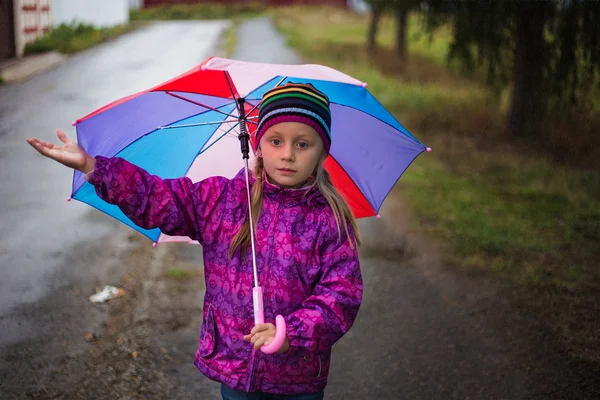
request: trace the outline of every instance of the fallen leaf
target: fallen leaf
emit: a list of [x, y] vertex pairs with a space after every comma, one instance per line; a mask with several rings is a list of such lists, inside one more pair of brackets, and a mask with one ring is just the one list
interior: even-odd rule
[[93, 342], [97, 338], [95, 334], [92, 332], [84, 332], [83, 335], [84, 340], [87, 342]]

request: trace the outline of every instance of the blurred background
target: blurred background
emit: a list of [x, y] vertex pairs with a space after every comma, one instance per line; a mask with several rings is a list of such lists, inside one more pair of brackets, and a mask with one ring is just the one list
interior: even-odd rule
[[[394, 255], [390, 248], [405, 246], [406, 236], [418, 236], [429, 247], [438, 249], [445, 272], [487, 277], [508, 290], [511, 306], [523, 311], [558, 343], [559, 352], [591, 369], [600, 366], [600, 69], [600, 2], [580, 0], [515, 1], [312, 0], [224, 1], [165, 0], [0, 0], [0, 81], [8, 88], [26, 61], [50, 55], [74, 55], [159, 21], [186, 20], [230, 21], [220, 38], [222, 56], [232, 57], [241, 42], [239, 27], [258, 18], [268, 18], [287, 45], [306, 62], [328, 65], [367, 83], [369, 91], [414, 135], [434, 150], [418, 158], [400, 180], [393, 195], [403, 199], [396, 224], [403, 224], [400, 242], [384, 248], [368, 243], [363, 250], [366, 257], [383, 252]], [[187, 271], [171, 270], [174, 280], [191, 278]], [[587, 381], [590, 389], [600, 393], [598, 381]]]

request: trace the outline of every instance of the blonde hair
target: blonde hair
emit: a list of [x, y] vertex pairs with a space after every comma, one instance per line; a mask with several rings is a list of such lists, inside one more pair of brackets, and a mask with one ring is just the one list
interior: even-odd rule
[[[357, 246], [361, 244], [360, 236], [356, 221], [348, 205], [333, 185], [328, 172], [323, 167], [327, 155], [324, 152], [317, 165], [313, 174], [315, 180], [313, 184], [317, 186], [318, 189], [327, 201], [333, 212], [337, 227], [339, 241], [342, 238], [341, 227], [342, 226], [347, 237], [349, 237], [348, 222], [354, 232], [354, 236]], [[255, 179], [251, 193], [251, 207], [253, 219], [253, 225], [255, 228], [262, 209], [263, 201], [263, 188], [264, 166], [262, 157], [257, 157], [253, 172]], [[247, 249], [250, 244], [250, 235], [249, 218], [246, 216], [245, 222], [233, 239], [229, 251], [229, 258], [231, 259], [236, 250], [241, 246], [242, 254], [246, 254]], [[355, 243], [350, 242], [352, 248]]]

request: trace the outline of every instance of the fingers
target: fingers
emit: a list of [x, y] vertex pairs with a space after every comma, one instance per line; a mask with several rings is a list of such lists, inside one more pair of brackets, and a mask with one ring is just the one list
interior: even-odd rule
[[36, 138], [31, 138], [27, 139], [27, 141], [29, 144], [35, 147], [36, 145], [38, 146], [45, 147], [51, 149], [56, 147], [53, 143], [47, 142], [43, 140]]
[[252, 343], [255, 349], [259, 349], [263, 345], [271, 343], [274, 338], [275, 332], [275, 328], [273, 324], [259, 324], [254, 326], [250, 334], [244, 336], [244, 340]]
[[56, 133], [58, 138], [65, 144], [69, 144], [70, 140], [68, 136], [60, 129], [57, 129]]
[[269, 338], [268, 337], [260, 336], [254, 343], [254, 349], [258, 350], [262, 346], [266, 343]]
[[251, 334], [255, 334], [259, 332], [264, 331], [269, 329], [269, 325], [273, 325], [271, 324], [258, 324], [254, 326], [251, 331]]
[[31, 139], [27, 139], [27, 142], [35, 149], [40, 153], [43, 155], [47, 156], [49, 155], [49, 151], [53, 146], [53, 145], [35, 138], [29, 138]]

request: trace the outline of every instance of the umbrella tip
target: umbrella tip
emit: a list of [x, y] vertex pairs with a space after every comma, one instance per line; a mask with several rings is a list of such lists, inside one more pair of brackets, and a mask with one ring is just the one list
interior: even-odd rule
[[365, 88], [369, 85], [365, 82], [363, 82], [362, 85], [363, 88]]
[[381, 217], [380, 214], [377, 214], [376, 217], [378, 219], [382, 218]]
[[431, 152], [432, 149], [429, 147], [427, 147], [426, 150], [427, 152]]
[[73, 199], [72, 198], [70, 195], [69, 197], [67, 197], [66, 201], [69, 202]]
[[153, 246], [154, 249], [157, 245], [157, 242], [153, 242], [152, 246]]
[[77, 123], [77, 121], [72, 121], [72, 126], [75, 126]]

